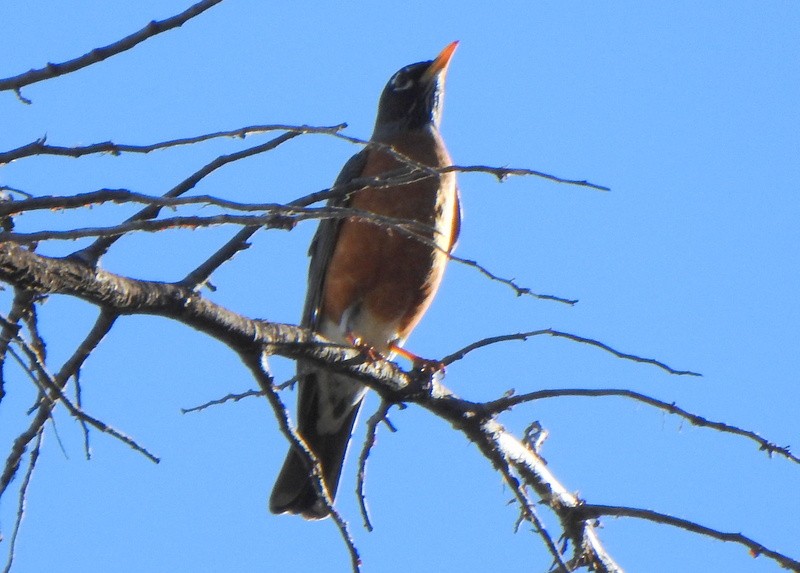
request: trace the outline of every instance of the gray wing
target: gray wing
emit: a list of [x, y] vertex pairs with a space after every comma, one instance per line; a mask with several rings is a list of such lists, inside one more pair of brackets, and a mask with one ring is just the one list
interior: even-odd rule
[[[326, 218], [321, 220], [309, 249], [310, 263], [308, 277], [307, 294], [303, 311], [301, 325], [315, 330], [318, 325], [318, 314], [324, 287], [324, 278], [337, 241], [341, 219]], [[347, 184], [361, 176], [369, 151], [365, 148], [346, 162], [334, 183], [334, 187]], [[346, 207], [349, 203], [349, 198], [345, 195], [328, 201], [327, 206]]]

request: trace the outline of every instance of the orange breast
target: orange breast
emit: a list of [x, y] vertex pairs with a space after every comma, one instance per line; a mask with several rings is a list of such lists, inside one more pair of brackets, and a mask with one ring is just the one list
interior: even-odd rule
[[[361, 220], [346, 220], [340, 225], [337, 243], [326, 273], [322, 312], [336, 324], [340, 324], [345, 313], [364, 313], [371, 320], [393, 325], [394, 338], [404, 339], [415, 326], [429, 306], [441, 281], [452, 241], [458, 208], [454, 175], [451, 173], [405, 185], [380, 189], [365, 189], [354, 194], [350, 204], [354, 208], [399, 219], [411, 219], [429, 226], [424, 238], [438, 244], [439, 248], [410, 237], [401, 231]], [[395, 149], [417, 161], [432, 166], [450, 165], [450, 159], [438, 135], [430, 132], [404, 140], [402, 145], [393, 145]], [[396, 169], [402, 165], [385, 151], [373, 150], [368, 157], [363, 176], [374, 176]], [[390, 340], [363, 340], [380, 348]], [[364, 333], [352, 332], [360, 337]]]

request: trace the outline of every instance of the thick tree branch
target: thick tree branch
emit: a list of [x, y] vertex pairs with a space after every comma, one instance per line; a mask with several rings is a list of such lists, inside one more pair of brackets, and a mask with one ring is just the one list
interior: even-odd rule
[[[432, 411], [466, 434], [498, 468], [511, 463], [517, 472], [526, 469], [525, 480], [559, 516], [580, 555], [580, 562], [599, 564], [609, 561], [606, 571], [618, 571], [604, 555], [589, 523], [578, 524], [568, 520], [566, 509], [579, 503], [556, 479], [539, 458], [490, 418], [485, 418], [481, 406], [459, 399], [425, 373], [407, 374], [390, 362], [366, 360], [358, 349], [328, 343], [323, 339], [297, 327], [247, 319], [204, 299], [190, 289], [172, 284], [132, 280], [89, 267], [75, 260], [42, 257], [13, 244], [0, 244], [0, 280], [18, 284], [36, 292], [59, 293], [78, 297], [118, 314], [152, 314], [174, 319], [215, 337], [237, 351], [253, 371], [277, 412], [285, 412], [272, 387], [256, 358], [263, 352], [316, 361], [334, 370], [359, 378], [389, 402], [412, 401]], [[294, 439], [294, 430], [282, 424], [282, 430]], [[521, 451], [529, 453], [528, 465], [522, 464]]]
[[[74, 259], [56, 259], [40, 256], [14, 244], [0, 243], [0, 279], [36, 293], [49, 294], [58, 293], [78, 297], [104, 308], [107, 314], [151, 314], [173, 319], [213, 336], [235, 350], [251, 368], [278, 415], [282, 430], [302, 452], [307, 449], [288, 424], [288, 418], [261, 360], [262, 353], [314, 361], [331, 369], [357, 378], [376, 391], [387, 403], [414, 402], [429, 410], [465, 434], [504, 475], [511, 476], [511, 470], [557, 515], [565, 535], [571, 540], [575, 554], [570, 565], [585, 565], [600, 571], [620, 571], [598, 540], [593, 521], [600, 513], [610, 515], [614, 513], [584, 510], [585, 503], [567, 490], [533, 450], [503, 428], [494, 418], [495, 412], [485, 404], [473, 403], [455, 396], [427, 371], [405, 373], [391, 362], [370, 360], [355, 348], [333, 344], [298, 327], [248, 319], [203, 298], [191, 289], [179, 285], [133, 280], [90, 267]], [[679, 373], [657, 361], [628, 355], [581, 337], [566, 335], [562, 337], [598, 346], [619, 356], [650, 364]], [[755, 553], [762, 553], [790, 566], [796, 562], [743, 537], [735, 540], [747, 544]], [[534, 332], [551, 335], [557, 331], [544, 330]], [[450, 356], [463, 356], [464, 350]], [[517, 339], [530, 334], [513, 336]]]

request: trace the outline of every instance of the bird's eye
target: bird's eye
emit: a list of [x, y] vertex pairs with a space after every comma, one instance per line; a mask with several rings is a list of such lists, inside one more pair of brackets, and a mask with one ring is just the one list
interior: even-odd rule
[[408, 89], [413, 86], [414, 82], [409, 76], [402, 72], [398, 72], [391, 78], [390, 83], [391, 86], [394, 91], [403, 91]]

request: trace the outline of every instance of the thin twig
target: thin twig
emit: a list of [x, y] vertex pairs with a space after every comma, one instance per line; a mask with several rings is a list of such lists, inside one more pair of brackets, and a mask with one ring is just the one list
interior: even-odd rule
[[[14, 341], [23, 351], [28, 358], [36, 375], [31, 374], [35, 382], [40, 383], [51, 395], [48, 401], [44, 401], [43, 405], [49, 402], [54, 403], [59, 400], [66, 408], [70, 414], [78, 420], [87, 423], [96, 429], [113, 437], [137, 451], [155, 463], [159, 464], [160, 460], [130, 437], [88, 414], [72, 403], [64, 393], [62, 389], [65, 384], [59, 384], [53, 376], [47, 372], [45, 365], [40, 362], [34, 350], [26, 343], [17, 337]], [[16, 352], [11, 355], [17, 358]]]
[[[90, 461], [91, 457], [90, 432], [86, 420], [82, 419], [78, 419], [82, 430], [84, 441], [84, 454], [86, 459]], [[75, 403], [79, 411], [83, 411], [82, 398], [82, 389], [80, 379], [80, 370], [78, 370], [72, 378], [74, 380], [75, 396]]]
[[507, 457], [494, 454], [494, 465], [501, 474], [504, 480], [515, 496], [520, 510], [520, 518], [532, 524], [535, 532], [539, 535], [553, 558], [554, 562], [560, 572], [565, 573], [571, 570], [564, 561], [561, 553], [536, 513], [533, 504], [519, 479], [513, 475], [512, 468]]
[[0, 192], [6, 192], [19, 194], [28, 199], [34, 197], [34, 195], [18, 188], [16, 188], [4, 185], [0, 185]]
[[[52, 409], [55, 403], [49, 400], [42, 400], [28, 428], [15, 439], [5, 463], [2, 475], [0, 475], [0, 498], [4, 493], [17, 471], [22, 458], [29, 444], [36, 436], [49, 418]], [[112, 311], [104, 310], [99, 313], [98, 319], [92, 329], [55, 376], [55, 380], [59, 387], [63, 387], [67, 380], [78, 371], [90, 354], [112, 327], [118, 315]]]
[[358, 461], [358, 470], [357, 477], [356, 494], [365, 528], [372, 533], [373, 528], [366, 502], [366, 496], [364, 492], [366, 473], [366, 463], [372, 449], [376, 441], [377, 425], [386, 418], [389, 410], [393, 403], [382, 400], [378, 408], [372, 416], [368, 419], [366, 430], [366, 434]]
[[755, 432], [722, 422], [710, 420], [679, 407], [674, 402], [670, 403], [634, 391], [623, 389], [554, 389], [534, 391], [527, 393], [505, 397], [482, 404], [488, 412], [497, 413], [508, 409], [516, 405], [542, 399], [558, 397], [623, 397], [647, 404], [670, 414], [676, 415], [688, 421], [694, 426], [711, 428], [718, 431], [735, 435], [748, 439], [758, 444], [760, 450], [766, 451], [769, 456], [777, 454], [795, 463], [800, 465], [800, 457], [792, 454], [788, 446], [782, 447], [761, 437]]
[[413, 160], [408, 156], [396, 150], [392, 146], [378, 142], [369, 141], [341, 133], [336, 133], [332, 136], [355, 144], [367, 146], [379, 149], [389, 154], [400, 162], [428, 172], [442, 174], [450, 172], [475, 172], [491, 174], [501, 181], [511, 176], [533, 176], [546, 179], [555, 183], [586, 187], [602, 191], [610, 191], [610, 188], [583, 180], [567, 179], [555, 176], [544, 172], [523, 168], [495, 167], [476, 165], [461, 166], [456, 164], [439, 168], [434, 168]]
[[143, 28], [136, 32], [111, 44], [95, 49], [77, 58], [57, 64], [49, 63], [44, 68], [34, 69], [18, 75], [0, 80], [0, 91], [14, 90], [21, 99], [20, 89], [25, 86], [45, 80], [70, 73], [104, 60], [112, 56], [131, 49], [140, 43], [156, 35], [180, 26], [186, 22], [217, 4], [223, 0], [202, 0], [181, 13], [160, 21], [152, 21]]
[[585, 180], [566, 179], [543, 172], [525, 168], [493, 167], [489, 166], [477, 165], [462, 166], [458, 165], [451, 165], [440, 170], [444, 173], [451, 171], [463, 173], [474, 172], [485, 173], [493, 175], [501, 182], [510, 176], [533, 176], [546, 179], [556, 183], [587, 187], [602, 191], [610, 191], [610, 188], [602, 185], [595, 184]]
[[542, 300], [549, 300], [570, 305], [576, 305], [579, 300], [573, 299], [569, 299], [553, 295], [535, 293], [529, 288], [518, 285], [513, 279], [504, 278], [494, 274], [484, 266], [475, 261], [459, 257], [449, 253], [449, 258], [454, 261], [476, 269], [488, 278], [506, 285], [512, 288], [515, 292], [517, 296], [530, 296]]
[[66, 196], [42, 196], [24, 200], [0, 203], [0, 217], [39, 210], [55, 210], [83, 208], [109, 202], [120, 204], [136, 203], [159, 208], [185, 206], [189, 205], [214, 206], [234, 211], [253, 212], [291, 210], [288, 205], [273, 203], [244, 203], [207, 195], [197, 195], [186, 197], [153, 196], [135, 192], [125, 189], [102, 189], [95, 191]]
[[631, 507], [590, 504], [585, 504], [574, 509], [580, 514], [582, 519], [596, 519], [603, 516], [624, 517], [633, 517], [671, 526], [726, 542], [733, 542], [747, 547], [754, 558], [763, 555], [775, 561], [783, 567], [800, 573], [800, 561], [795, 560], [781, 553], [766, 547], [762, 544], [740, 533], [724, 532], [684, 519], [651, 510]]
[[185, 277], [179, 284], [191, 289], [196, 289], [207, 282], [212, 274], [216, 270], [240, 251], [248, 247], [247, 240], [261, 228], [261, 226], [248, 226], [239, 230], [231, 239]]
[[229, 402], [237, 402], [243, 399], [251, 397], [264, 397], [264, 391], [252, 389], [242, 393], [231, 393], [221, 398], [212, 400], [197, 406], [186, 408], [181, 408], [181, 413], [184, 414], [202, 411], [212, 406], [219, 405]]
[[9, 543], [9, 549], [6, 564], [3, 573], [10, 573], [15, 555], [16, 543], [25, 512], [26, 498], [35, 466], [38, 460], [43, 436], [43, 428], [40, 428], [29, 457], [28, 467], [19, 489], [17, 512], [13, 530]]
[[446, 366], [464, 358], [470, 352], [497, 343], [516, 340], [525, 341], [529, 338], [544, 335], [567, 339], [599, 348], [619, 358], [655, 366], [673, 375], [701, 376], [701, 374], [686, 370], [677, 370], [658, 360], [621, 352], [597, 340], [576, 335], [551, 329], [542, 329], [527, 332], [488, 337], [473, 343], [441, 359], [441, 363]]
[[[333, 126], [319, 126], [276, 124], [247, 126], [232, 130], [220, 131], [194, 136], [141, 145], [125, 144], [120, 144], [109, 141], [82, 146], [57, 146], [47, 144], [44, 137], [14, 149], [0, 153], [0, 164], [8, 163], [25, 157], [46, 155], [76, 158], [96, 154], [110, 154], [116, 156], [126, 153], [145, 154], [173, 147], [190, 145], [220, 138], [237, 138], [244, 139], [250, 135], [262, 134], [273, 131], [285, 131], [312, 134], [332, 134], [346, 128], [347, 124], [343, 123]], [[22, 192], [11, 188], [0, 187], [0, 190], [5, 189]]]
[[321, 464], [319, 460], [299, 433], [289, 424], [289, 414], [278, 393], [274, 386], [272, 377], [266, 369], [266, 356], [240, 353], [240, 357], [256, 379], [270, 404], [278, 421], [281, 431], [293, 447], [311, 462], [311, 472], [312, 482], [320, 499], [325, 505], [341, 536], [351, 558], [351, 566], [354, 573], [359, 573], [361, 569], [361, 558], [350, 533], [347, 523], [335, 507], [324, 481]]
[[[298, 136], [300, 132], [287, 132], [262, 144], [233, 153], [220, 156], [208, 163], [165, 193], [165, 197], [177, 197], [192, 189], [203, 179], [216, 170], [230, 163], [274, 149], [283, 143]], [[90, 264], [95, 265], [121, 235], [98, 238], [92, 245], [73, 254]], [[160, 211], [160, 207], [148, 206], [129, 218], [128, 222], [144, 221], [156, 217]]]

